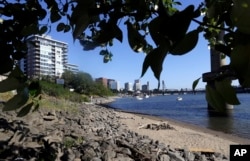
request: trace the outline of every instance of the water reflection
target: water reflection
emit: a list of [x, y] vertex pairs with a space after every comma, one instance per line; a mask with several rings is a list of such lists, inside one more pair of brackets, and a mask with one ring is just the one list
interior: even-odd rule
[[233, 133], [234, 129], [234, 123], [233, 110], [228, 110], [225, 112], [224, 113], [218, 112], [214, 110], [207, 110], [208, 116], [208, 123], [207, 127], [214, 130], [219, 131], [221, 131], [227, 133]]

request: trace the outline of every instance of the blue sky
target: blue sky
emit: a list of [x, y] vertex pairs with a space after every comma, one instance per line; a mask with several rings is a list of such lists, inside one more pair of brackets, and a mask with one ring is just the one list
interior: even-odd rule
[[[68, 57], [69, 63], [78, 65], [80, 70], [87, 73], [91, 74], [93, 78], [103, 77], [107, 78], [114, 79], [120, 82], [120, 86], [123, 88], [125, 82], [129, 82], [134, 83], [134, 80], [140, 78], [142, 67], [143, 61], [146, 55], [142, 53], [136, 53], [129, 47], [127, 39], [126, 40], [127, 35], [126, 30], [124, 30], [123, 42], [122, 44], [115, 39], [113, 47], [108, 48], [113, 54], [112, 62], [107, 63], [103, 63], [103, 57], [98, 54], [101, 48], [97, 48], [97, 50], [90, 51], [86, 51], [82, 50], [82, 46], [76, 41], [74, 44], [71, 33], [63, 34], [64, 33], [51, 32], [50, 34], [54, 40], [55, 39], [69, 43], [68, 44], [69, 53]], [[174, 89], [187, 88], [192, 88], [192, 84], [194, 80], [202, 76], [202, 73], [210, 71], [210, 51], [208, 50], [207, 41], [203, 37], [202, 32], [199, 36], [199, 42], [197, 46], [189, 53], [183, 56], [173, 56], [169, 54], [166, 58], [163, 65], [163, 70], [161, 76], [161, 80], [165, 81], [166, 88]], [[150, 84], [150, 89], [158, 88], [157, 87], [158, 80], [155, 78], [150, 68], [141, 79], [141, 84], [145, 84], [148, 80]], [[180, 0], [184, 7], [194, 2], [193, 0]], [[196, 88], [203, 88], [206, 86], [201, 80]], [[123, 29], [125, 28], [122, 22], [120, 26]], [[196, 26], [194, 23], [191, 25], [191, 29]], [[202, 1], [194, 1], [198, 4]]]

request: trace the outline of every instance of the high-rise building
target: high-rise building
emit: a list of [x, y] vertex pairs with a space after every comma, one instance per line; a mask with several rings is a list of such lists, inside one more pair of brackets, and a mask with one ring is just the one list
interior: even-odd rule
[[116, 90], [120, 91], [118, 90], [120, 90], [120, 85], [118, 81], [114, 80], [108, 80], [109, 89]]
[[28, 52], [25, 58], [20, 61], [19, 64], [24, 73], [29, 77], [36, 77], [40, 78], [42, 76], [47, 76], [51, 77], [60, 78], [62, 74], [66, 68], [67, 60], [68, 47], [67, 43], [52, 39], [50, 36], [45, 36], [33, 35], [29, 40], [29, 42], [33, 42], [27, 44], [28, 48]]
[[74, 64], [66, 64], [66, 65], [65, 69], [70, 71], [74, 73], [80, 72], [79, 71], [78, 66]]
[[133, 91], [133, 84], [128, 82], [127, 82], [123, 85], [125, 86], [125, 90], [128, 91]]
[[134, 81], [134, 90], [137, 91], [139, 90], [140, 92], [141, 88], [140, 80], [138, 79]]
[[101, 77], [96, 79], [95, 80], [95, 81], [101, 83], [104, 87], [108, 87], [108, 79], [106, 78]]

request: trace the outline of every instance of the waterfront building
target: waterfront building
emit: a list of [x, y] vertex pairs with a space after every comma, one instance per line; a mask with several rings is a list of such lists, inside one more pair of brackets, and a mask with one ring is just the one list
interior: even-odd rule
[[125, 91], [133, 91], [133, 84], [128, 82], [127, 81], [124, 85], [125, 87]]
[[79, 71], [78, 66], [74, 64], [68, 64], [70, 63], [66, 64], [65, 68], [66, 66], [66, 70], [68, 70], [74, 73], [78, 73]]
[[142, 85], [142, 91], [144, 92], [148, 91], [148, 88], [147, 84], [143, 84], [145, 85]]
[[28, 50], [27, 56], [19, 61], [19, 65], [22, 70], [28, 77], [34, 78], [39, 78], [43, 76], [48, 76], [54, 78], [60, 78], [62, 74], [66, 68], [67, 61], [68, 47], [67, 43], [52, 39], [50, 36], [43, 36], [35, 35], [30, 38], [29, 39], [29, 43], [27, 44]]
[[108, 86], [108, 79], [107, 78], [99, 77], [101, 78], [96, 78], [95, 81], [100, 83], [105, 87], [107, 88]]
[[134, 85], [134, 89], [133, 87], [134, 91], [140, 91], [141, 90], [141, 86], [140, 81], [138, 78], [136, 81], [135, 79]]
[[110, 80], [109, 78], [108, 83], [109, 89], [114, 90], [120, 91], [118, 90], [120, 90], [120, 86], [118, 81], [114, 80]]

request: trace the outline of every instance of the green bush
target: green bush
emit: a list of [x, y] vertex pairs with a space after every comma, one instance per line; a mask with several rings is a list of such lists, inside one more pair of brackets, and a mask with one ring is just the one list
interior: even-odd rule
[[69, 90], [65, 89], [64, 88], [62, 85], [59, 85], [57, 84], [44, 81], [40, 81], [41, 89], [42, 87], [42, 92], [50, 96], [57, 97], [62, 97], [68, 94], [69, 92]]
[[89, 102], [89, 100], [88, 96], [82, 95], [74, 92], [70, 92], [68, 88], [65, 88], [61, 85], [60, 85], [53, 83], [44, 81], [40, 81], [41, 86], [42, 90], [43, 93], [50, 96], [58, 98], [62, 98], [68, 100], [72, 102], [80, 103], [84, 101], [85, 102]]

